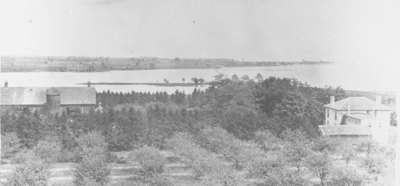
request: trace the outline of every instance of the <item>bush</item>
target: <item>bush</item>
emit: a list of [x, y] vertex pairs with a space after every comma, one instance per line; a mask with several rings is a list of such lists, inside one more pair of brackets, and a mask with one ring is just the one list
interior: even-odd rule
[[363, 183], [365, 179], [365, 175], [364, 175], [358, 170], [360, 169], [355, 167], [349, 166], [345, 166], [347, 167], [336, 167], [333, 171], [331, 180], [328, 185], [331, 186], [361, 186]]
[[80, 154], [77, 149], [67, 150], [69, 149], [63, 149], [60, 154], [62, 154], [58, 157], [58, 161], [61, 162], [78, 162], [80, 159]]
[[350, 161], [357, 157], [357, 153], [355, 149], [351, 144], [344, 143], [346, 144], [341, 145], [340, 149], [340, 153], [342, 157], [342, 158], [346, 163], [346, 165], [349, 165]]
[[21, 150], [21, 144], [19, 139], [16, 134], [17, 133], [12, 132], [11, 133], [7, 133], [1, 136], [2, 137], [1, 142], [1, 157], [4, 158], [9, 158], [11, 157], [20, 150]]
[[172, 182], [167, 178], [163, 176], [157, 175], [159, 176], [155, 176], [151, 178], [152, 179], [146, 181], [146, 183], [150, 186], [173, 186]]
[[312, 150], [320, 152], [328, 151], [329, 152], [335, 152], [339, 144], [334, 140], [328, 137], [320, 137], [314, 140], [313, 139], [312, 147], [311, 145]]
[[150, 179], [138, 180], [128, 180], [113, 184], [111, 185], [114, 186], [173, 186], [172, 182], [167, 178], [163, 176], [157, 175], [159, 176], [155, 176]]
[[284, 164], [282, 160], [283, 160], [280, 153], [276, 152], [269, 152], [263, 157], [258, 157], [252, 160], [248, 167], [247, 166], [248, 176], [252, 178], [260, 178], [273, 177], [276, 171], [280, 171], [280, 169], [283, 169]]
[[167, 146], [173, 150], [177, 155], [181, 156], [186, 163], [193, 168], [196, 177], [198, 178], [211, 171], [215, 165], [219, 163], [219, 161], [213, 153], [206, 150], [202, 148], [197, 144], [193, 141], [192, 137], [185, 133], [177, 133], [171, 138], [167, 142]]
[[14, 158], [10, 161], [13, 163], [18, 163], [16, 164], [24, 163], [28, 161], [35, 160], [38, 158], [32, 150], [26, 149], [24, 149], [20, 151], [13, 157]]
[[56, 140], [46, 139], [44, 140], [40, 140], [37, 145], [33, 148], [33, 152], [40, 158], [47, 163], [56, 162], [57, 162], [60, 156], [61, 150], [61, 144]]
[[47, 186], [47, 182], [49, 177], [49, 172], [48, 172], [46, 164], [43, 162], [38, 158], [33, 156], [21, 166], [17, 167], [15, 171], [8, 180], [8, 182], [4, 185], [9, 186], [22, 186], [26, 185], [33, 186]]
[[146, 146], [145, 146], [133, 152], [132, 156], [131, 154], [131, 159], [133, 159], [137, 161], [141, 166], [142, 170], [141, 171], [144, 177], [152, 177], [154, 176], [162, 173], [165, 165], [166, 163], [166, 159], [157, 148]]
[[88, 157], [83, 159], [78, 165], [75, 170], [74, 174], [75, 178], [74, 183], [77, 185], [100, 185], [102, 186], [107, 184], [109, 180], [108, 181], [108, 177], [110, 173], [110, 171], [108, 167], [107, 162], [103, 157], [99, 156], [94, 156], [92, 157]]
[[263, 131], [257, 131], [255, 134], [254, 141], [265, 151], [271, 151], [280, 150], [282, 142], [281, 141], [281, 140], [269, 131], [267, 130]]
[[310, 154], [308, 158], [306, 160], [306, 164], [309, 169], [310, 170], [318, 177], [320, 181], [320, 185], [322, 186], [326, 185], [326, 184], [328, 180], [328, 176], [330, 175], [332, 167], [332, 161], [327, 152], [315, 152], [311, 154]]
[[92, 155], [97, 153], [106, 156], [107, 154], [107, 144], [105, 141], [105, 137], [100, 134], [101, 133], [95, 132], [90, 132], [82, 136], [80, 136], [77, 140], [77, 141], [79, 148], [79, 154], [81, 158], [85, 157], [86, 156], [92, 156]]
[[108, 157], [106, 151], [107, 146], [105, 140], [103, 136], [96, 132], [91, 132], [87, 134], [79, 137], [77, 141], [79, 145], [81, 151], [80, 155], [80, 160], [76, 168], [74, 173], [75, 177], [74, 183], [77, 185], [106, 185], [108, 182], [108, 177], [110, 173], [107, 163], [107, 159]]
[[206, 149], [216, 153], [221, 154], [228, 160], [232, 161], [237, 169], [239, 169], [248, 166], [250, 160], [258, 156], [262, 156], [264, 153], [258, 145], [254, 143], [241, 140], [237, 138], [223, 129], [215, 127], [210, 127], [203, 129], [201, 133], [200, 142]]
[[168, 146], [174, 150], [176, 154], [182, 157], [186, 164], [190, 166], [193, 170], [196, 178], [201, 179], [201, 185], [226, 185], [230, 186], [239, 185], [244, 185], [243, 177], [236, 172], [230, 164], [226, 164], [223, 160], [218, 158], [217, 155], [202, 148], [198, 144], [194, 143], [193, 139], [188, 134], [182, 133], [176, 133], [172, 138], [168, 140]]

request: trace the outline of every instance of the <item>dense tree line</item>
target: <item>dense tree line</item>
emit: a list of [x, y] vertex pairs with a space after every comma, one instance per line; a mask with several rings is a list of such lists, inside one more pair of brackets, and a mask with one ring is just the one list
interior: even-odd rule
[[103, 111], [99, 112], [92, 110], [89, 114], [73, 113], [64, 113], [60, 115], [48, 115], [38, 112], [31, 113], [27, 110], [19, 114], [8, 112], [2, 114], [2, 133], [15, 132], [25, 147], [33, 147], [39, 139], [49, 136], [59, 136], [66, 148], [72, 148], [75, 144], [73, 139], [89, 131], [101, 131], [105, 136], [111, 150], [125, 150], [140, 144], [157, 145], [162, 147], [164, 139], [177, 131], [195, 132], [204, 125], [220, 126], [241, 139], [253, 139], [255, 131], [267, 129], [278, 135], [286, 129], [299, 129], [311, 136], [318, 136], [317, 125], [321, 124], [323, 119], [323, 104], [327, 102], [330, 95], [345, 96], [343, 89], [321, 88], [312, 87], [293, 79], [268, 78], [258, 83], [252, 80], [241, 80], [233, 78], [221, 78], [211, 83], [211, 88], [201, 91], [196, 89], [189, 95], [177, 91], [171, 95], [164, 92], [148, 93], [132, 92], [128, 93], [102, 92], [97, 95], [98, 101], [102, 103]]

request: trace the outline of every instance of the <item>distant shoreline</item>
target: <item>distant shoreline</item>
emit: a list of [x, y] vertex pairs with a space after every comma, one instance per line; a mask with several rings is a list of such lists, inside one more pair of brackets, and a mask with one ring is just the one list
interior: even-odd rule
[[[199, 83], [195, 84], [196, 83], [143, 83], [125, 82], [90, 82], [90, 85], [144, 85], [157, 86], [161, 86], [170, 87], [168, 86], [175, 87], [179, 86], [183, 87], [200, 86], [210, 85], [210, 83], [208, 82], [203, 83]], [[78, 85], [86, 85], [89, 83], [78, 83]]]
[[214, 69], [232, 67], [260, 67], [277, 66], [300, 65], [313, 65], [330, 64], [335, 63], [328, 61], [311, 61], [307, 60], [297, 61], [240, 61], [232, 59], [206, 59], [176, 58], [172, 59], [166, 58], [119, 58], [97, 57], [15, 57], [1, 56], [1, 72], [105, 72], [119, 70], [145, 70], [168, 69]]

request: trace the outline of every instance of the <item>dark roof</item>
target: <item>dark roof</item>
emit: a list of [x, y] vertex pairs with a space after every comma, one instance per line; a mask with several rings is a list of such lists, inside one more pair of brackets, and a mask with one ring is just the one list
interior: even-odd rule
[[388, 107], [380, 103], [377, 103], [374, 101], [365, 97], [349, 97], [336, 102], [335, 102], [332, 104], [326, 104], [325, 107], [331, 108], [337, 110], [349, 110], [347, 109], [354, 110], [385, 110], [389, 111], [392, 110]]
[[42, 105], [46, 103], [46, 94], [53, 95], [60, 95], [60, 99], [61, 105], [85, 105], [96, 104], [96, 90], [91, 87], [54, 87], [50, 88], [42, 87], [1, 87], [0, 90], [1, 90], [0, 94], [1, 98], [0, 101], [0, 105], [15, 105], [13, 106], [22, 105]]

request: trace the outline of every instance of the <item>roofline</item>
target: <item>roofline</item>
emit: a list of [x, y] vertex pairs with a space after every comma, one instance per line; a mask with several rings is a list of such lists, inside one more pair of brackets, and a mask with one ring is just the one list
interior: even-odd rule
[[46, 104], [44, 104], [0, 104], [0, 106], [42, 106]]
[[[0, 106], [44, 106], [47, 104], [45, 103], [43, 104], [8, 104], [6, 105], [0, 104]], [[87, 103], [85, 104], [60, 104], [60, 106], [69, 106], [84, 105], [96, 105], [96, 103]]]
[[[370, 110], [375, 111], [392, 111], [394, 110], [389, 108], [387, 109], [370, 109], [372, 110], [368, 109], [351, 109], [351, 108], [348, 110], [353, 111], [372, 111]], [[324, 108], [328, 108], [338, 111], [347, 111], [347, 109], [339, 109], [324, 105]]]

